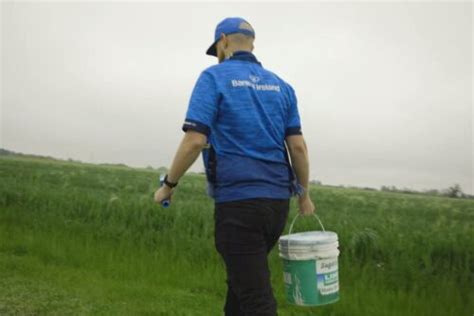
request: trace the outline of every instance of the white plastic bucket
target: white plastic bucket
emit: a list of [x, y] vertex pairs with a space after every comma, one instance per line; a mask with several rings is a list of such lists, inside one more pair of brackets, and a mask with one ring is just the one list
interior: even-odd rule
[[289, 234], [280, 237], [279, 242], [279, 247], [280, 257], [283, 259], [285, 287], [288, 301], [293, 304], [304, 306], [316, 306], [328, 304], [335, 302], [339, 300], [338, 259], [339, 252], [338, 247], [338, 237], [336, 233], [325, 230], [317, 215], [313, 214], [320, 224], [324, 231], [313, 231], [291, 234], [295, 222], [299, 214], [297, 214], [293, 220], [290, 227]]

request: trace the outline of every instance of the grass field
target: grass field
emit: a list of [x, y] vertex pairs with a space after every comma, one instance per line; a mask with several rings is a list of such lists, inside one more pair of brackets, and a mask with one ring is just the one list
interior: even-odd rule
[[[152, 197], [157, 185], [158, 174], [149, 170], [22, 158], [0, 157], [0, 315], [220, 315], [225, 295], [225, 268], [214, 247], [213, 230], [213, 201], [206, 196], [204, 176], [190, 174], [182, 178], [170, 208], [165, 210], [154, 203]], [[341, 255], [339, 259], [341, 298], [338, 303], [318, 308], [302, 308], [286, 304], [281, 263], [276, 247], [270, 255], [273, 285], [279, 306], [279, 315], [413, 315], [472, 316], [474, 312], [474, 201], [417, 195], [313, 186], [310, 193], [326, 229], [339, 233]], [[313, 217], [298, 220], [295, 229], [299, 231], [318, 229]], [[292, 200], [290, 220], [296, 212], [296, 202]]]

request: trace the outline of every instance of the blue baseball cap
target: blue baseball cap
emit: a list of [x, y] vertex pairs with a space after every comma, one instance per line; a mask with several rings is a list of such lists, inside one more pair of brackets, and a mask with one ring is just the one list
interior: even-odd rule
[[213, 44], [209, 47], [206, 53], [208, 55], [217, 56], [216, 44], [219, 40], [222, 33], [226, 35], [240, 33], [251, 36], [255, 37], [255, 32], [252, 26], [245, 19], [238, 17], [229, 17], [220, 22], [217, 26], [215, 31], [215, 35]]

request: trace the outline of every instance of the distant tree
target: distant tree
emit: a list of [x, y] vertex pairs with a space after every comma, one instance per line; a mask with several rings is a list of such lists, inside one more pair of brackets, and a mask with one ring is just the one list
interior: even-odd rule
[[418, 192], [409, 188], [404, 187], [403, 189], [399, 190], [399, 191], [403, 193], [410, 194], [416, 193]]
[[459, 198], [464, 196], [464, 193], [463, 193], [460, 185], [458, 184], [454, 184], [454, 185], [450, 187], [445, 191], [445, 195], [452, 198]]
[[440, 194], [439, 190], [435, 189], [429, 189], [427, 190], [426, 190], [422, 193], [429, 195], [436, 196], [440, 195]]
[[394, 186], [387, 186], [384, 185], [381, 187], [381, 191], [385, 191], [392, 192], [397, 191], [396, 187]]
[[1, 148], [0, 149], [0, 155], [10, 155], [14, 154], [14, 152]]

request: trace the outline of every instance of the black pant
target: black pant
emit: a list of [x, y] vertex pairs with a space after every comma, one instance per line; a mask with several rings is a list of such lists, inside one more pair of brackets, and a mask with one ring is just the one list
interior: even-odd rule
[[277, 304], [271, 286], [267, 256], [278, 240], [284, 229], [287, 220], [289, 209], [289, 199], [254, 198], [236, 201], [215, 203], [215, 247], [225, 261], [227, 276], [227, 296], [224, 310], [226, 316], [243, 315], [247, 316], [266, 315], [277, 316]]

